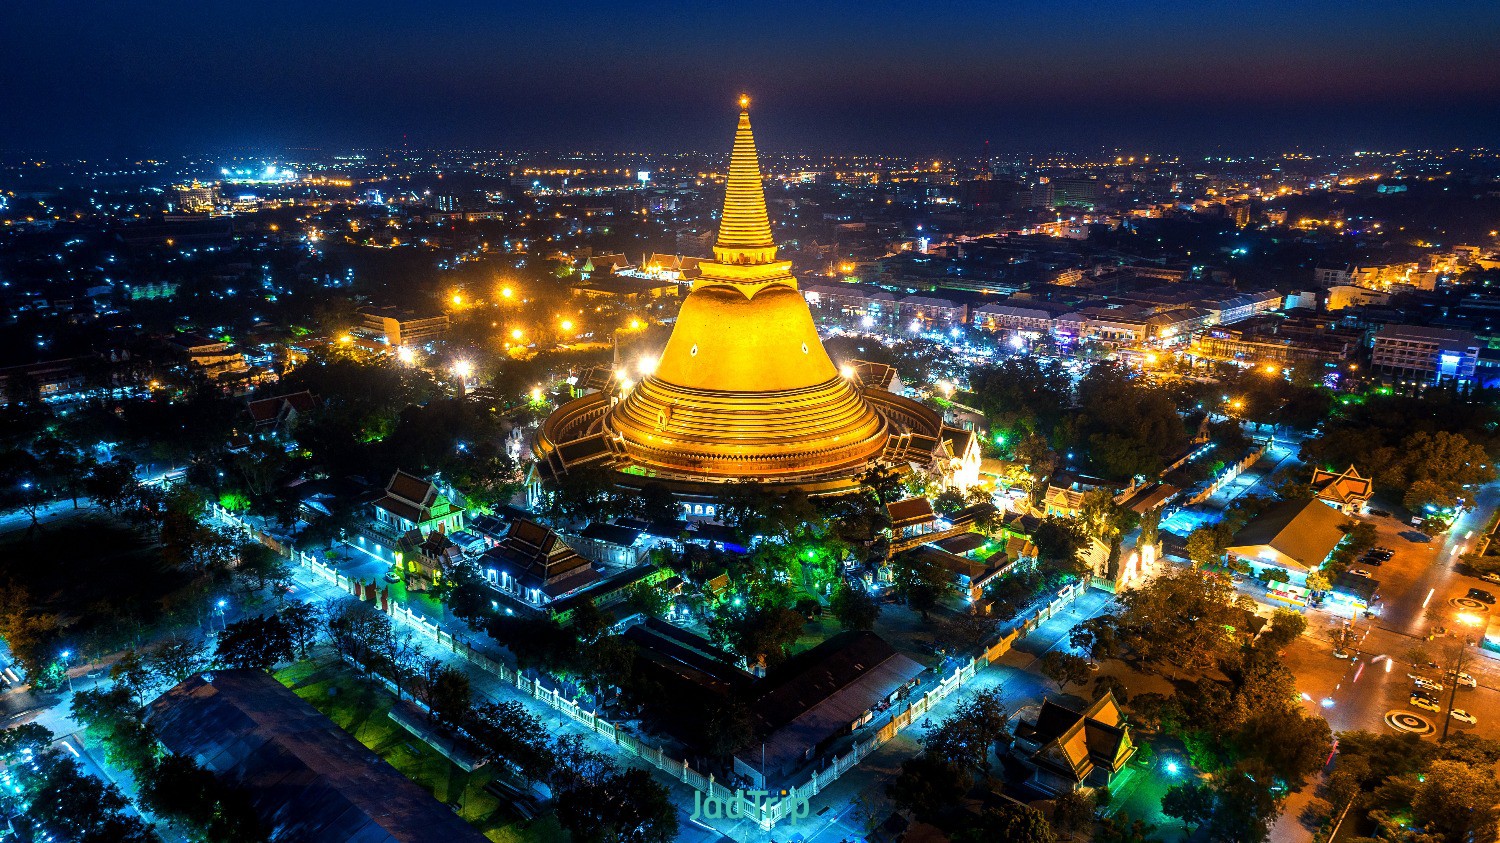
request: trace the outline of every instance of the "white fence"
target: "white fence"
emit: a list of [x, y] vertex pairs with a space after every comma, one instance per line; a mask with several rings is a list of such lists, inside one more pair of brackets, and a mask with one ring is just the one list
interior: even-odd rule
[[[759, 816], [749, 816], [765, 831], [790, 815], [803, 800], [810, 800], [870, 753], [920, 719], [938, 704], [974, 678], [983, 668], [1009, 651], [1014, 642], [1034, 629], [1087, 589], [1087, 579], [1067, 585], [1057, 596], [976, 657], [969, 660], [894, 715], [867, 740], [856, 742], [846, 754], [834, 757], [827, 767], [813, 772], [804, 784], [787, 789], [783, 797], [759, 804]], [[393, 601], [381, 601], [378, 594], [374, 603], [403, 624], [474, 665], [595, 732], [617, 746], [705, 794], [732, 800], [735, 790], [717, 782], [713, 774], [705, 775], [692, 768], [686, 760], [678, 759], [581, 706], [576, 701], [492, 659], [434, 623]], [[337, 571], [306, 551], [290, 550], [213, 503], [209, 506], [219, 518], [244, 528], [261, 541], [340, 589], [365, 600], [368, 590], [364, 584]]]

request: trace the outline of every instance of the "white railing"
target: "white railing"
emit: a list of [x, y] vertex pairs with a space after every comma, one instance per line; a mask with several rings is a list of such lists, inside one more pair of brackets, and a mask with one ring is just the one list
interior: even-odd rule
[[[573, 700], [474, 649], [467, 641], [457, 638], [434, 622], [393, 601], [372, 601], [391, 617], [473, 665], [584, 726], [620, 748], [707, 795], [731, 799], [734, 790], [716, 782], [714, 774], [705, 775], [693, 769], [685, 759], [677, 759], [577, 703]], [[813, 798], [876, 749], [927, 714], [938, 704], [970, 682], [982, 669], [1005, 654], [1018, 638], [1028, 634], [1087, 589], [1087, 579], [1070, 584], [1048, 603], [977, 656], [972, 657], [894, 715], [867, 740], [856, 741], [847, 753], [833, 758], [826, 768], [812, 772], [804, 784], [787, 788], [787, 795], [777, 801], [761, 803], [758, 817], [752, 817], [763, 830], [770, 830], [776, 823], [788, 817], [801, 802]], [[288, 549], [291, 560], [342, 590], [365, 600], [366, 585], [337, 571], [306, 551]], [[216, 504], [209, 504], [215, 515], [250, 531], [253, 536], [262, 534]]]

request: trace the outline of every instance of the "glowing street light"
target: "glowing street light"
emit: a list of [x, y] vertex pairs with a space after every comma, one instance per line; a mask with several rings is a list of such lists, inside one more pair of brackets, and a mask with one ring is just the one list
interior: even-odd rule
[[560, 324], [561, 329], [564, 331], [573, 331], [574, 324], [571, 320], [563, 319]]
[[656, 369], [659, 362], [657, 358], [650, 356], [642, 358], [639, 362], [637, 367], [640, 374], [644, 377], [653, 374]]
[[522, 330], [517, 328], [511, 330], [510, 335], [513, 340], [519, 341], [523, 338], [524, 334]]
[[539, 387], [533, 387], [530, 392], [530, 399], [534, 402], [540, 403], [543, 399], [543, 390]]
[[452, 369], [454, 374], [465, 381], [469, 379], [473, 372], [473, 366], [471, 362], [467, 360], [458, 360], [453, 365]]
[[451, 297], [451, 301], [454, 307], [460, 307], [463, 303], [463, 299], [462, 295], [458, 293], [454, 293]]
[[506, 286], [501, 288], [500, 295], [502, 299], [512, 299], [515, 294], [514, 289], [508, 286]]
[[400, 363], [407, 365], [411, 365], [415, 363], [416, 357], [415, 350], [407, 346], [403, 346], [397, 349], [397, 357]]

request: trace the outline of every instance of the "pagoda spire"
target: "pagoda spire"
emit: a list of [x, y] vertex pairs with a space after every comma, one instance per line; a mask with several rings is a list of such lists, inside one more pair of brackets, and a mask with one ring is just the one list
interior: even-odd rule
[[739, 102], [741, 109], [730, 162], [725, 199], [717, 240], [714, 247], [715, 261], [722, 264], [766, 264], [775, 261], [776, 249], [768, 217], [761, 172], [749, 117], [749, 96], [741, 95]]

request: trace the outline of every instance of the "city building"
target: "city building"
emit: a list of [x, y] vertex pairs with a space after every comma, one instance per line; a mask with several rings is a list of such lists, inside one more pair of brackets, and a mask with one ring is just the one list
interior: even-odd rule
[[384, 495], [373, 503], [375, 521], [393, 536], [398, 537], [414, 530], [425, 536], [430, 533], [448, 533], [462, 529], [464, 510], [452, 504], [431, 481], [398, 470], [387, 485]]
[[1236, 533], [1225, 552], [1231, 560], [1238, 559], [1256, 568], [1276, 567], [1301, 580], [1309, 572], [1320, 567], [1346, 535], [1342, 527], [1349, 521], [1343, 513], [1315, 499], [1301, 501], [1293, 500], [1277, 504], [1259, 514]]
[[1375, 336], [1371, 357], [1371, 365], [1374, 372], [1388, 377], [1398, 384], [1428, 385], [1446, 382], [1465, 383], [1473, 380], [1481, 344], [1472, 332], [1457, 329], [1391, 324], [1382, 328]]
[[270, 675], [260, 670], [218, 670], [189, 678], [159, 696], [148, 706], [148, 721], [159, 742], [170, 752], [190, 758], [242, 789], [264, 827], [275, 830], [274, 840], [304, 843], [482, 843], [487, 839], [464, 820]]
[[232, 350], [230, 343], [191, 333], [175, 333], [169, 338], [169, 342], [178, 353], [181, 359], [192, 369], [200, 372], [212, 380], [223, 380], [246, 374], [249, 370], [249, 366], [241, 353]]
[[942, 416], [918, 402], [862, 382], [856, 366], [836, 367], [823, 347], [789, 261], [777, 259], [746, 99], [739, 117], [713, 260], [699, 263], [700, 276], [682, 305], [673, 332], [650, 373], [637, 382], [624, 377], [613, 378], [606, 389], [573, 399], [547, 417], [533, 443], [540, 479], [558, 476], [579, 465], [610, 466], [623, 486], [655, 481], [679, 494], [704, 494], [726, 482], [749, 482], [825, 494], [855, 488], [870, 468], [881, 463], [901, 469], [930, 464], [934, 451], [913, 444], [919, 436], [935, 441], [941, 434]]
[[247, 401], [246, 409], [252, 433], [258, 436], [279, 436], [288, 432], [300, 416], [313, 410], [318, 404], [310, 392], [304, 390], [296, 393]]
[[1321, 469], [1315, 469], [1310, 482], [1311, 488], [1317, 499], [1348, 515], [1360, 515], [1365, 513], [1373, 493], [1373, 483], [1371, 479], [1361, 476], [1353, 465], [1341, 472], [1332, 472]]
[[497, 590], [523, 601], [532, 607], [539, 608], [597, 583], [602, 578], [590, 561], [568, 546], [556, 532], [532, 521], [523, 519], [514, 522], [506, 536], [495, 546], [487, 550], [480, 558], [480, 566], [486, 577]]
[[875, 717], [875, 709], [892, 703], [916, 684], [926, 667], [899, 652], [876, 634], [866, 631], [847, 631], [834, 636], [813, 649], [797, 655], [768, 673], [756, 688], [756, 696], [750, 704], [753, 736], [734, 752], [734, 770], [762, 788], [779, 786], [833, 741], [869, 723]]
[[378, 307], [368, 306], [356, 310], [361, 322], [351, 331], [356, 335], [392, 348], [416, 346], [441, 338], [450, 329], [450, 320], [446, 314], [421, 314], [391, 306]]
[[1019, 721], [1012, 753], [1033, 771], [1028, 781], [1043, 790], [1055, 794], [1071, 792], [1081, 787], [1108, 787], [1123, 770], [1137, 750], [1122, 712], [1112, 693], [1108, 692], [1080, 711], [1045, 698], [1034, 721]]

